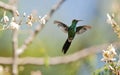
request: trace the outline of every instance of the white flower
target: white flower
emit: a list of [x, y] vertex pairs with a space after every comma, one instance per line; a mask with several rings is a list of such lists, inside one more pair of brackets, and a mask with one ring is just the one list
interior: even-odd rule
[[2, 17], [1, 22], [2, 22], [6, 23], [10, 21], [9, 20], [8, 16], [3, 16], [3, 19]]
[[115, 61], [117, 59], [114, 58], [116, 54], [117, 55], [116, 51], [115, 53], [115, 49], [112, 45], [112, 44], [109, 46], [108, 46], [107, 50], [103, 50], [103, 59], [102, 57], [101, 61], [107, 61], [105, 62], [110, 61]]
[[28, 17], [29, 20], [32, 20], [33, 19], [33, 15], [31, 13]]
[[39, 15], [39, 20], [41, 24], [46, 24], [46, 19], [47, 15], [43, 16], [42, 19]]
[[23, 14], [23, 17], [27, 16], [26, 15], [25, 11]]
[[25, 23], [28, 24], [30, 26], [32, 26], [32, 21], [30, 20], [27, 22]]
[[15, 30], [19, 30], [19, 26], [20, 27], [17, 23], [14, 22], [11, 22], [9, 26], [9, 29]]
[[107, 12], [107, 22], [108, 24], [112, 24], [112, 18]]
[[6, 11], [4, 11], [3, 18], [2, 17], [1, 22], [7, 23], [9, 20], [8, 16], [6, 16]]
[[28, 17], [26, 24], [29, 24], [27, 25], [32, 26], [33, 22], [33, 15], [31, 13]]
[[19, 15], [19, 13], [17, 9], [15, 12], [18, 17]]
[[107, 49], [111, 52], [111, 53], [113, 56], [117, 54], [115, 50], [115, 49], [111, 43], [110, 47], [109, 45]]
[[3, 19], [4, 23], [7, 23], [9, 20], [8, 16], [4, 16]]
[[107, 23], [110, 24], [114, 24], [115, 23], [116, 24], [114, 20], [113, 21], [114, 15], [114, 14], [111, 15], [107, 13]]

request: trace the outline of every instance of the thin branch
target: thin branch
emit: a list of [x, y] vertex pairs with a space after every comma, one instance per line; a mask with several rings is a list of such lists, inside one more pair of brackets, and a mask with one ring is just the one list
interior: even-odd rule
[[[24, 51], [27, 47], [34, 39], [36, 36], [37, 34], [38, 36], [38, 33], [42, 30], [45, 25], [43, 24], [41, 24], [36, 27], [36, 28], [31, 34], [24, 42], [23, 44], [19, 49], [21, 53], [18, 54], [20, 54], [24, 52]], [[48, 11], [47, 18], [45, 18], [46, 22], [48, 22], [48, 21], [56, 10], [62, 5], [63, 2], [64, 4], [65, 0], [61, 0], [56, 4], [54, 5], [50, 11], [49, 13]]]
[[[13, 75], [18, 75], [18, 61], [17, 63], [18, 57], [19, 55], [17, 51], [21, 49], [21, 51], [24, 52], [24, 51], [27, 47], [33, 40], [37, 34], [41, 31], [44, 26], [44, 24], [42, 24], [36, 27], [36, 28], [29, 37], [25, 40], [24, 44], [20, 47], [20, 49], [18, 49], [18, 32], [15, 30], [13, 30], [13, 37], [12, 41], [13, 49], [13, 58], [12, 63], [13, 64], [12, 67], [13, 65], [12, 70]], [[11, 0], [15, 3], [13, 4], [12, 5], [12, 6], [4, 3], [0, 1], [0, 7], [4, 9], [12, 11], [12, 12], [14, 16], [16, 21], [16, 7], [13, 7], [15, 6], [17, 2], [15, 0]], [[61, 0], [54, 6], [53, 7], [50, 12], [49, 12], [47, 16], [49, 16], [46, 18], [46, 22], [50, 19], [52, 15], [55, 11], [56, 10], [60, 7], [60, 5], [66, 0]]]
[[0, 8], [4, 8], [3, 9], [11, 11], [15, 17], [16, 7], [5, 3], [1, 1], [0, 2]]
[[13, 33], [13, 38], [12, 42], [13, 50], [13, 57], [12, 62], [13, 60], [12, 64], [14, 64], [12, 66], [13, 70], [12, 71], [13, 75], [18, 75], [18, 65], [17, 61], [18, 57], [17, 53], [18, 45], [18, 41], [17, 36], [18, 38], [18, 34], [17, 30], [14, 30]]
[[[12, 47], [13, 51], [13, 55], [12, 62], [13, 60], [12, 65], [12, 75], [18, 75], [18, 64], [17, 60], [19, 57], [17, 53], [18, 45], [18, 31], [16, 30], [11, 31], [13, 32], [12, 40], [12, 44], [13, 48]], [[16, 9], [16, 8], [12, 9], [9, 10], [11, 10], [15, 20], [15, 22], [17, 18]], [[13, 1], [12, 7], [17, 7], [17, 0], [10, 0]]]
[[[63, 56], [49, 57], [48, 62], [49, 62], [49, 66], [50, 65], [65, 64], [77, 61], [90, 55], [95, 54], [99, 52], [102, 52], [103, 49], [106, 49], [109, 44], [105, 44], [101, 45], [95, 46], [88, 48], [84, 49], [70, 55]], [[44, 65], [45, 63], [45, 59], [43, 58], [27, 57], [23, 57], [25, 58], [20, 58], [17, 60], [19, 65], [33, 64], [36, 65]], [[7, 57], [9, 58], [1, 57], [0, 56], [0, 61], [1, 59], [0, 64], [12, 64], [12, 58]], [[114, 45], [112, 46], [119, 47], [120, 46], [120, 42], [115, 42], [110, 44]]]
[[[12, 39], [13, 53], [12, 66], [13, 66], [12, 69], [13, 67], [12, 71], [13, 75], [18, 75], [18, 66], [17, 68], [18, 64], [17, 66], [17, 60], [18, 56], [16, 50], [17, 52], [18, 46], [18, 36], [17, 38], [18, 34], [16, 30], [13, 30], [13, 37], [12, 38], [14, 39]], [[11, 11], [13, 15], [15, 18], [16, 20], [16, 7], [14, 6], [12, 5], [14, 4], [10, 5], [5, 3], [1, 1], [0, 2], [0, 7], [6, 10], [7, 10]]]
[[51, 12], [48, 12], [46, 20], [48, 21], [49, 19], [58, 8], [59, 10], [59, 7], [66, 1], [64, 0], [60, 0], [57, 4], [56, 2], [56, 6], [55, 4], [50, 11]]

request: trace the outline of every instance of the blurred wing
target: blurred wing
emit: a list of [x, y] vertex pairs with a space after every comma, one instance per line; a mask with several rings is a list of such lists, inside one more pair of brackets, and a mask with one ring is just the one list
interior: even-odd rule
[[80, 34], [83, 33], [89, 29], [91, 29], [91, 26], [85, 25], [81, 26], [78, 26], [76, 29], [76, 34]]
[[60, 29], [64, 32], [67, 33], [68, 31], [68, 26], [65, 24], [59, 21], [54, 21], [54, 24], [57, 24]]

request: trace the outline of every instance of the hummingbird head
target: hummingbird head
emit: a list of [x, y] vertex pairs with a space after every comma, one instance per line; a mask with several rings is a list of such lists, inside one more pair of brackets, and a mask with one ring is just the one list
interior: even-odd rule
[[72, 22], [72, 23], [76, 23], [80, 21], [84, 21], [82, 20], [78, 20], [74, 19]]

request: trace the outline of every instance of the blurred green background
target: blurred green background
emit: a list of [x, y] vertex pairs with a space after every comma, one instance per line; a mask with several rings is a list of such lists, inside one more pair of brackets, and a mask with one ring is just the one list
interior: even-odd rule
[[[60, 10], [57, 10], [49, 21], [44, 28], [34, 40], [33, 42], [25, 51], [20, 57], [32, 56], [33, 57], [47, 57], [52, 56], [50, 57], [60, 56], [64, 56], [62, 52], [61, 53], [61, 49], [64, 43], [67, 38], [67, 34], [63, 33], [53, 22], [54, 20], [58, 20], [65, 23], [66, 24], [70, 25], [72, 20], [75, 19], [85, 20], [83, 21], [78, 23], [78, 26], [81, 25], [87, 24], [93, 27], [91, 28], [93, 29], [89, 30], [83, 34], [79, 35], [76, 36], [71, 45], [67, 54], [71, 54], [75, 52], [89, 47], [106, 43], [115, 41], [117, 38], [113, 31], [112, 30], [111, 26], [106, 23], [106, 18], [107, 20], [106, 14], [110, 12], [110, 13], [113, 12], [112, 9], [114, 2], [118, 1], [118, 4], [120, 1], [118, 0], [66, 0], [59, 9]], [[47, 66], [43, 65], [44, 66], [32, 65], [28, 65], [20, 66], [24, 67], [24, 70], [20, 71], [20, 75], [30, 75], [31, 73], [31, 71], [37, 71], [37, 70], [41, 71], [42, 75], [89, 75], [98, 68], [100, 68], [104, 63], [99, 60], [102, 58], [102, 54], [100, 53], [101, 54], [97, 53], [99, 54], [92, 55], [78, 61], [72, 63], [66, 64], [62, 64], [51, 66], [52, 65]], [[32, 11], [36, 11], [38, 15], [43, 16], [48, 12], [49, 12], [51, 8], [55, 3], [59, 1], [60, 0], [18, 0], [18, 10], [22, 15], [25, 11], [26, 14], [30, 14]], [[8, 57], [12, 56], [12, 32], [9, 30], [5, 30], [7, 31], [1, 31], [0, 34], [0, 56]], [[21, 30], [19, 33], [19, 47], [29, 35], [28, 30], [33, 29], [37, 25], [33, 25], [33, 27], [29, 27], [25, 25], [24, 24], [21, 28]], [[1, 12], [0, 14], [1, 18], [3, 13]], [[7, 0], [4, 0], [4, 2], [7, 2]], [[9, 13], [8, 14], [10, 17]]]

